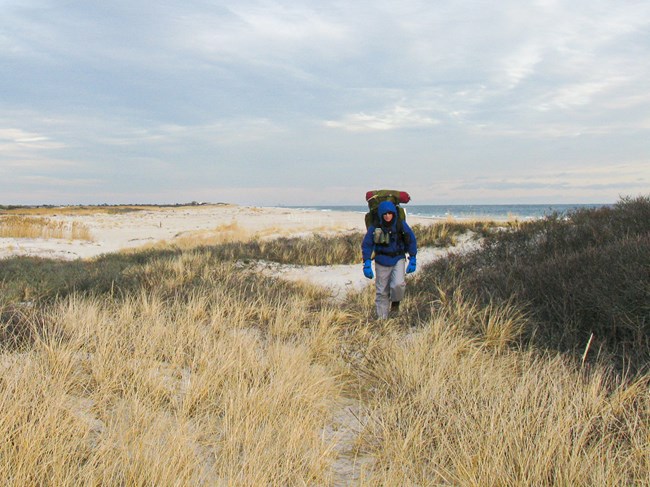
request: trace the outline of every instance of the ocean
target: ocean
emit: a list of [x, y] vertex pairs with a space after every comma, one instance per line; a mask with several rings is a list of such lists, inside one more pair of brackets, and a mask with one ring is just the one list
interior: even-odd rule
[[[496, 205], [416, 205], [404, 204], [403, 206], [409, 215], [439, 219], [451, 218], [460, 220], [467, 219], [494, 219], [498, 220], [511, 219], [528, 220], [542, 218], [553, 213], [564, 214], [577, 209], [590, 208], [596, 208], [612, 205], [604, 204], [514, 204], [508, 205], [504, 204]], [[367, 205], [310, 206], [291, 206], [287, 208], [313, 209], [324, 211], [345, 211], [363, 213], [367, 211]]]

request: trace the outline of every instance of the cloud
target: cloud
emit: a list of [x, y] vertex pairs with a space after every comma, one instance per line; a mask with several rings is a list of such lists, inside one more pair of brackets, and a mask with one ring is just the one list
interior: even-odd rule
[[511, 53], [506, 54], [501, 62], [501, 68], [504, 74], [504, 81], [506, 89], [512, 89], [518, 86], [521, 82], [530, 77], [535, 73], [536, 66], [541, 62], [542, 58], [541, 48], [536, 42], [522, 47]]
[[16, 128], [0, 128], [0, 155], [9, 152], [15, 152], [20, 149], [27, 149], [31, 150], [38, 149], [61, 149], [65, 147], [65, 144], [53, 140], [48, 137], [38, 133], [31, 132]]
[[101, 183], [101, 180], [93, 178], [67, 178], [48, 176], [35, 176], [27, 176], [16, 178], [15, 183], [20, 183], [29, 186], [38, 186], [57, 187], [61, 188], [68, 187], [75, 188], [87, 186], [96, 186]]
[[536, 108], [541, 111], [546, 111], [554, 108], [563, 109], [587, 105], [593, 102], [595, 96], [601, 96], [623, 84], [624, 79], [612, 79], [595, 82], [579, 83], [576, 84], [563, 86], [554, 92], [547, 95], [548, 100], [541, 103]]
[[0, 158], [0, 173], [6, 174], [2, 177], [14, 179], [22, 174], [33, 174], [37, 171], [74, 171], [79, 169], [84, 166], [77, 161], [50, 157], [35, 157], [23, 156], [18, 158]]
[[278, 70], [298, 79], [308, 79], [318, 82], [310, 70], [315, 61], [328, 63], [348, 56], [349, 47], [353, 45], [355, 34], [336, 12], [304, 4], [283, 2], [242, 2], [229, 5], [210, 13], [200, 12], [184, 15], [174, 22], [172, 35], [177, 43], [176, 47], [179, 51], [215, 63], [249, 66], [256, 70], [267, 71]]
[[437, 125], [441, 122], [435, 119], [430, 116], [415, 109], [400, 106], [396, 106], [381, 112], [372, 114], [360, 113], [346, 115], [343, 119], [336, 121], [326, 121], [325, 126], [333, 128], [338, 128], [354, 132], [375, 131], [382, 131], [415, 128], [423, 128]]
[[[590, 201], [586, 198], [591, 198], [591, 202], [614, 202], [619, 196], [643, 194], [650, 185], [650, 160], [621, 164], [617, 164], [586, 168], [582, 167], [568, 167], [560, 171], [548, 170], [525, 171], [521, 169], [510, 175], [497, 174], [456, 181], [451, 180], [444, 182], [450, 194], [454, 192], [469, 195], [473, 198], [479, 196], [483, 198], [511, 198], [516, 195], [520, 198], [532, 198], [542, 202], [544, 197], [557, 197], [564, 194], [563, 199], [568, 202]], [[596, 200], [594, 194], [600, 195]]]
[[128, 121], [113, 120], [114, 127], [107, 135], [100, 130], [95, 130], [90, 137], [94, 142], [111, 146], [141, 146], [146, 145], [152, 148], [159, 147], [181, 146], [191, 144], [199, 144], [206, 147], [227, 146], [257, 142], [271, 138], [283, 133], [284, 128], [266, 119], [253, 119], [231, 119], [217, 120], [204, 124], [189, 124], [185, 125], [164, 123], [156, 125], [127, 125]]

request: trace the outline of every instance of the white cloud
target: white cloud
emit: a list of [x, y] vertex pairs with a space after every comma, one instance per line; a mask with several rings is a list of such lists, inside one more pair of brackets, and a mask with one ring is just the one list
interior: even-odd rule
[[633, 189], [637, 191], [646, 188], [650, 181], [650, 160], [588, 167], [570, 166], [566, 168], [557, 168], [542, 170], [524, 171], [520, 170], [513, 174], [497, 174], [483, 178], [479, 181], [470, 184], [464, 183], [468, 187], [475, 186], [503, 190], [511, 187], [524, 189], [528, 188], [533, 190], [552, 188], [583, 190], [598, 189]]
[[611, 91], [622, 85], [625, 79], [612, 79], [595, 82], [580, 83], [563, 86], [558, 89], [554, 92], [545, 96], [546, 100], [538, 105], [537, 109], [541, 111], [545, 111], [556, 108], [559, 109], [564, 109], [586, 105], [592, 103], [596, 97], [606, 94]]
[[468, 203], [613, 203], [623, 196], [635, 196], [645, 194], [650, 186], [650, 160], [632, 161], [632, 162], [591, 167], [569, 166], [565, 168], [537, 169], [531, 170], [524, 168], [508, 172], [486, 172], [462, 178], [440, 178], [432, 185], [426, 186], [416, 182], [409, 186], [412, 197], [420, 201], [424, 200], [428, 203], [443, 203], [447, 202]]
[[24, 150], [43, 150], [62, 149], [66, 147], [63, 143], [51, 139], [50, 137], [37, 133], [15, 128], [0, 128], [0, 156], [15, 154]]
[[437, 125], [441, 122], [430, 116], [415, 109], [409, 108], [402, 106], [396, 106], [381, 112], [370, 114], [363, 113], [349, 114], [344, 117], [340, 120], [332, 121], [326, 121], [325, 126], [333, 128], [338, 128], [355, 132], [397, 130], [401, 129], [429, 127]]
[[70, 169], [81, 168], [80, 162], [69, 160], [50, 157], [33, 157], [25, 156], [18, 158], [12, 158], [0, 159], [0, 170], [5, 171], [8, 176], [14, 177], [20, 174], [29, 173], [36, 171]]
[[540, 62], [542, 58], [540, 47], [536, 43], [521, 47], [511, 54], [507, 54], [502, 61], [502, 67], [505, 79], [505, 84], [508, 90], [514, 88], [527, 78], [534, 74], [535, 68]]
[[267, 67], [279, 67], [298, 77], [309, 76], [303, 65], [318, 59], [326, 61], [346, 56], [346, 52], [353, 43], [354, 34], [342, 20], [325, 9], [313, 8], [297, 3], [275, 2], [250, 2], [228, 6], [225, 13], [219, 12], [212, 15], [196, 14], [185, 15], [175, 23], [174, 36], [180, 47], [212, 61]]
[[127, 125], [128, 121], [113, 120], [113, 129], [108, 131], [108, 135], [100, 130], [95, 130], [89, 139], [95, 142], [107, 145], [121, 146], [160, 147], [181, 146], [204, 147], [229, 146], [252, 143], [270, 139], [283, 133], [287, 130], [281, 126], [263, 118], [253, 119], [228, 119], [212, 121], [204, 124], [191, 124], [185, 125], [164, 123], [157, 125]]

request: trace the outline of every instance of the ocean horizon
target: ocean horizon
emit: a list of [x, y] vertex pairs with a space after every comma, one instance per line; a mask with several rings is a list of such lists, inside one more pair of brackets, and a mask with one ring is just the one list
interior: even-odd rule
[[[607, 204], [591, 203], [593, 204], [482, 204], [460, 205], [414, 205], [406, 204], [401, 206], [407, 211], [407, 215], [436, 219], [471, 219], [475, 218], [486, 219], [539, 219], [556, 213], [562, 215], [580, 209], [598, 208], [613, 205]], [[305, 209], [325, 211], [341, 211], [363, 213], [367, 212], [367, 205], [293, 205], [282, 207], [294, 209]]]

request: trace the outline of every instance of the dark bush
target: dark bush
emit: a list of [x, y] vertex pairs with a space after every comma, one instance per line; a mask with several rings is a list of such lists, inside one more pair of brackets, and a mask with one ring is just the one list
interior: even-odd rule
[[607, 355], [621, 366], [625, 364], [638, 368], [647, 364], [650, 357], [650, 198], [643, 198], [626, 199], [611, 207], [581, 210], [565, 215], [555, 215], [524, 225], [518, 229], [489, 236], [480, 250], [470, 255], [453, 257], [427, 268], [416, 282], [421, 308], [426, 311], [426, 297], [439, 288], [443, 293], [452, 294], [457, 288], [482, 302], [516, 300], [533, 318], [525, 336], [537, 346], [582, 353], [593, 333], [592, 355]]

